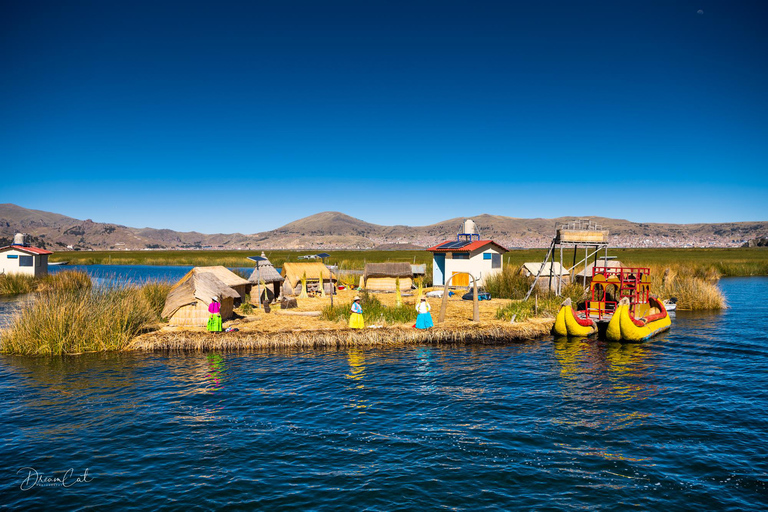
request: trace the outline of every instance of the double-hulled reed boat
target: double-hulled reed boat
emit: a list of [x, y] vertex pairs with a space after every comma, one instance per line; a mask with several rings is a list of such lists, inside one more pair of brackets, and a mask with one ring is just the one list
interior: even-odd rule
[[565, 299], [559, 311], [551, 332], [557, 336], [576, 336], [583, 337], [598, 334], [611, 341], [643, 341], [670, 328], [671, 324], [670, 316], [663, 302], [650, 294], [650, 269], [645, 267], [599, 267], [595, 266], [590, 284], [590, 300], [586, 301], [584, 311], [573, 310], [571, 299]]

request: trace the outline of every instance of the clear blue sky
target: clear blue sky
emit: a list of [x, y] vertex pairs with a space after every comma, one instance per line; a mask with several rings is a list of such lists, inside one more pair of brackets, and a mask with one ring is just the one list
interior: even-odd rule
[[204, 232], [258, 232], [323, 210], [337, 210], [379, 224], [425, 225], [448, 218], [487, 213], [517, 217], [604, 216], [649, 222], [712, 222], [768, 219], [768, 1], [714, 1], [388, 1], [43, 1], [5, 0], [0, 7], [0, 201], [96, 221]]

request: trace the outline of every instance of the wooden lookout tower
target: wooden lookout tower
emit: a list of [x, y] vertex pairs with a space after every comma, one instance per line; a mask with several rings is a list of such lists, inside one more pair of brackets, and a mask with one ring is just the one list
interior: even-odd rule
[[[526, 301], [530, 296], [540, 278], [549, 279], [549, 289], [554, 290], [558, 296], [562, 290], [563, 278], [558, 272], [557, 276], [551, 269], [555, 268], [559, 251], [559, 263], [561, 268], [567, 268], [572, 282], [574, 277], [574, 270], [582, 264], [586, 267], [593, 258], [596, 265], [598, 260], [608, 260], [608, 238], [609, 232], [598, 225], [587, 219], [580, 219], [569, 222], [558, 227], [550, 245], [546, 256], [539, 268], [533, 283], [526, 297]], [[570, 257], [571, 248], [573, 253], [570, 267], [564, 267], [564, 253], [568, 252]], [[584, 255], [583, 259], [577, 261], [582, 250]], [[549, 269], [548, 275], [544, 270]], [[584, 283], [586, 287], [586, 277]], [[602, 251], [603, 255], [599, 256]]]

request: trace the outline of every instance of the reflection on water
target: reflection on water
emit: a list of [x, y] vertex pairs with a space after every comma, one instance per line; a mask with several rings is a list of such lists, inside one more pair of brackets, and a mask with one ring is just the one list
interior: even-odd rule
[[[361, 381], [362, 381], [365, 375], [365, 356], [363, 350], [358, 348], [352, 348], [347, 353], [347, 358], [349, 366], [349, 372], [346, 376], [346, 378], [356, 381]], [[358, 389], [364, 389], [362, 382], [359, 382], [359, 385], [355, 386]]]
[[348, 388], [349, 392], [350, 408], [359, 409], [362, 415], [370, 405], [366, 399], [364, 394], [365, 388], [364, 379], [366, 375], [366, 367], [365, 352], [359, 348], [352, 348], [347, 351], [347, 360], [349, 367], [349, 372], [345, 375], [346, 379], [353, 381]]
[[565, 395], [580, 402], [588, 413], [574, 420], [578, 424], [614, 430], [638, 427], [653, 416], [651, 412], [640, 410], [641, 402], [658, 393], [654, 379], [655, 363], [649, 345], [605, 342], [592, 338], [556, 338], [554, 342], [554, 355], [560, 367], [561, 386]]
[[208, 367], [207, 380], [205, 394], [215, 395], [215, 401], [206, 405], [206, 412], [210, 414], [223, 410], [224, 395], [222, 392], [226, 368], [223, 357], [219, 354], [215, 353], [208, 353], [206, 356], [206, 362]]
[[432, 360], [432, 349], [428, 347], [420, 347], [416, 349], [417, 364], [415, 368], [416, 374], [420, 379], [422, 383], [419, 387], [419, 391], [426, 394], [433, 393], [437, 388], [435, 384], [435, 376], [436, 374], [435, 365]]

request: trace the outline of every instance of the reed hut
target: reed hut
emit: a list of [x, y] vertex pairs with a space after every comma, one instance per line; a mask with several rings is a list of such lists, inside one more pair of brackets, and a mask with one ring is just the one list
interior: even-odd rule
[[413, 283], [413, 275], [411, 263], [367, 263], [365, 267], [364, 276], [365, 289], [373, 291], [396, 292], [397, 280], [399, 279], [400, 292], [410, 291]]
[[213, 297], [217, 297], [221, 305], [220, 313], [223, 320], [231, 318], [233, 313], [235, 299], [239, 298], [239, 294], [210, 272], [200, 272], [198, 268], [194, 268], [172, 287], [166, 299], [166, 303], [161, 316], [168, 319], [170, 326], [195, 326], [202, 327], [206, 326], [209, 316], [208, 307]]
[[327, 266], [320, 262], [285, 262], [280, 273], [286, 280], [283, 282], [282, 291], [283, 296], [297, 296], [301, 294], [302, 288], [302, 277], [306, 276], [307, 288], [307, 292], [318, 292], [322, 283], [326, 294], [335, 293], [336, 281], [336, 277]]
[[203, 267], [197, 267], [194, 269], [198, 272], [207, 272], [213, 274], [226, 285], [236, 291], [239, 296], [234, 302], [235, 307], [239, 306], [245, 299], [245, 297], [251, 290], [252, 283], [236, 274], [223, 266], [207, 266]]
[[570, 283], [570, 273], [558, 262], [553, 263], [549, 262], [544, 263], [540, 262], [525, 262], [521, 269], [521, 274], [528, 277], [535, 277], [541, 268], [541, 271], [536, 286], [542, 292], [558, 290], [558, 277], [563, 285]]
[[[257, 293], [255, 291], [259, 282], [264, 285], [261, 290], [262, 302], [274, 302], [280, 295], [280, 291], [285, 278], [280, 275], [271, 263], [266, 257], [264, 251], [261, 255], [262, 260], [257, 262], [257, 268], [255, 268], [248, 280], [252, 285], [252, 292]], [[254, 304], [258, 304], [258, 298], [252, 293], [251, 300]]]

